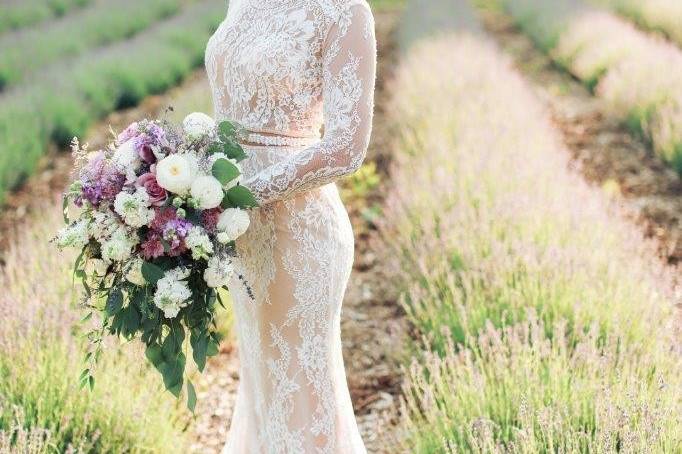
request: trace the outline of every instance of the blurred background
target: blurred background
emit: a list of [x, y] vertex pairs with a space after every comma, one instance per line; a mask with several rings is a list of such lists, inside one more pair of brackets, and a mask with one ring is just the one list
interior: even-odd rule
[[[373, 137], [366, 162], [356, 174], [339, 182], [356, 234], [356, 263], [344, 304], [342, 328], [349, 388], [365, 442], [370, 453], [682, 453], [682, 379], [680, 262], [682, 252], [682, 1], [670, 0], [369, 0], [376, 19], [379, 64]], [[166, 115], [176, 122], [192, 111], [213, 112], [203, 61], [206, 42], [226, 15], [225, 0], [0, 0], [0, 288], [0, 453], [219, 453], [227, 433], [239, 377], [238, 351], [229, 308], [221, 314], [222, 348], [202, 376], [192, 371], [200, 393], [195, 416], [163, 389], [134, 346], [111, 344], [100, 367], [94, 392], [78, 388], [84, 340], [78, 322], [79, 289], [71, 274], [71, 256], [59, 253], [49, 241], [61, 225], [61, 194], [70, 177], [69, 143], [76, 136], [96, 151], [132, 121]]]

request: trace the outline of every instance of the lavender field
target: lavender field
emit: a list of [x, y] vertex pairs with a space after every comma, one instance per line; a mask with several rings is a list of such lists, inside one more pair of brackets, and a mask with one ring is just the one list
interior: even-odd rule
[[[344, 303], [342, 326], [348, 383], [361, 433], [369, 453], [634, 453], [682, 453], [682, 109], [682, 46], [677, 25], [682, 18], [676, 0], [374, 0], [379, 62], [373, 136], [367, 160], [356, 174], [338, 182], [357, 237], [355, 265]], [[68, 257], [48, 241], [62, 225], [61, 196], [73, 162], [64, 147], [77, 135], [97, 149], [132, 120], [160, 115], [171, 105], [170, 120], [179, 122], [189, 111], [213, 112], [202, 60], [205, 42], [226, 14], [223, 0], [159, 0], [140, 2], [100, 0], [0, 1], [0, 287], [0, 453], [220, 453], [228, 429], [239, 382], [238, 342], [233, 332], [230, 306], [220, 312], [221, 346], [203, 374], [190, 371], [199, 397], [195, 416], [162, 387], [135, 347], [124, 341], [108, 343], [92, 391], [78, 387], [85, 342], [79, 305], [82, 294]], [[145, 10], [128, 21], [131, 10]]]

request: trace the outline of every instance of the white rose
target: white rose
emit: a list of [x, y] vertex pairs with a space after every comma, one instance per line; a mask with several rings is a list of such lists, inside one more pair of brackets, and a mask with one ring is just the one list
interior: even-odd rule
[[196, 139], [212, 133], [216, 127], [215, 121], [209, 116], [200, 112], [195, 112], [186, 116], [182, 124], [185, 133], [192, 139]]
[[135, 171], [139, 169], [142, 161], [134, 147], [133, 140], [128, 140], [116, 149], [112, 157], [112, 160], [119, 169], [127, 173], [130, 171]]
[[146, 280], [143, 275], [142, 270], [143, 261], [140, 259], [135, 259], [131, 265], [126, 275], [126, 279], [131, 283], [137, 286], [142, 287], [146, 285]]
[[222, 186], [218, 180], [212, 176], [200, 176], [194, 180], [191, 186], [190, 195], [199, 203], [199, 207], [203, 209], [210, 209], [218, 207], [223, 200], [224, 194]]
[[224, 211], [221, 214], [218, 221], [217, 226], [218, 231], [226, 234], [229, 239], [228, 241], [233, 241], [245, 233], [250, 225], [250, 221], [248, 213], [244, 210], [236, 208], [229, 208]]
[[192, 181], [192, 167], [190, 163], [184, 156], [177, 154], [173, 154], [161, 160], [156, 167], [156, 178], [159, 185], [163, 188], [171, 192], [178, 194], [184, 194], [190, 188]]

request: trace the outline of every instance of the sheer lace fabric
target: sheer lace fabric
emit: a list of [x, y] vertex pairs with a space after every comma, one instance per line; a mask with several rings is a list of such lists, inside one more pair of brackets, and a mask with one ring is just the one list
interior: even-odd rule
[[243, 163], [246, 185], [254, 191], [262, 206], [251, 213], [252, 225], [237, 244], [241, 259], [236, 265], [252, 287], [253, 300], [236, 281], [232, 286], [241, 364], [241, 376], [236, 408], [224, 453], [364, 453], [348, 391], [341, 352], [340, 323], [341, 305], [353, 263], [353, 233], [333, 180], [357, 170], [364, 158], [371, 130], [376, 54], [373, 16], [364, 0], [232, 0], [225, 19], [209, 42], [206, 54], [206, 65], [213, 94], [216, 118], [236, 120], [253, 133], [254, 140], [285, 145], [245, 146], [248, 157]]

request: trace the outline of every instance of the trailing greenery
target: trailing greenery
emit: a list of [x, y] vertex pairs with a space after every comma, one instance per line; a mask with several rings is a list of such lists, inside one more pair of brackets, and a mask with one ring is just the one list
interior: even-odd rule
[[182, 0], [147, 0], [142, 8], [136, 0], [120, 0], [114, 4], [105, 0], [97, 0], [89, 7], [56, 21], [18, 33], [0, 36], [0, 48], [4, 50], [0, 55], [0, 89], [18, 81], [27, 74], [45, 67], [45, 65], [67, 56], [73, 56], [95, 47], [129, 37], [146, 28], [151, 24], [178, 11]]
[[6, 261], [0, 279], [3, 290], [0, 300], [0, 311], [3, 315], [3, 327], [0, 331], [0, 451], [45, 453], [62, 452], [102, 453], [185, 452], [185, 441], [182, 426], [186, 416], [184, 410], [158, 386], [154, 371], [143, 366], [139, 358], [142, 352], [131, 351], [131, 347], [114, 346], [119, 352], [111, 352], [103, 357], [96, 374], [98, 383], [93, 391], [79, 389], [80, 364], [86, 340], [78, 326], [76, 315], [80, 296], [72, 282], [71, 266], [48, 240], [54, 233], [54, 226], [61, 222], [61, 211], [55, 206], [45, 210], [13, 242], [14, 246], [4, 257]]
[[41, 76], [0, 96], [0, 194], [13, 187], [32, 171], [50, 142], [64, 146], [75, 136], [83, 136], [92, 123], [115, 109], [134, 105], [147, 95], [161, 92], [173, 86], [203, 62], [205, 43], [224, 15], [226, 5], [220, 0], [205, 0], [189, 7], [180, 14], [150, 29], [130, 40], [88, 53], [69, 65], [55, 65], [44, 70]]
[[77, 8], [82, 7], [92, 2], [94, 0], [7, 0], [2, 4], [0, 18], [0, 33], [10, 30], [18, 29], [33, 25], [54, 17], [60, 17]]
[[600, 194], [568, 170], [568, 157], [540, 102], [500, 52], [480, 35], [453, 32], [442, 37], [426, 39], [410, 48], [396, 74], [393, 103], [388, 107], [396, 152], [383, 222], [383, 260], [394, 265], [394, 282], [403, 289], [403, 303], [416, 334], [406, 366], [402, 427], [405, 437], [395, 452], [428, 453], [678, 452], [682, 446], [682, 358], [675, 348], [673, 305], [665, 292], [667, 281], [658, 277], [659, 266], [638, 232], [614, 215]]

